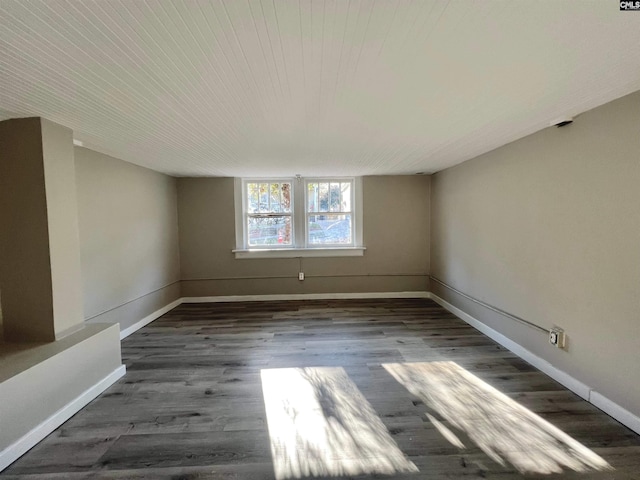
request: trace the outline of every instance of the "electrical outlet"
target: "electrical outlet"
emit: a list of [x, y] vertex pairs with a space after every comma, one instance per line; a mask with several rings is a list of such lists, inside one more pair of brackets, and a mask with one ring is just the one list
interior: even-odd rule
[[299, 280], [302, 281], [305, 279], [305, 274], [303, 272], [299, 272], [298, 277]]
[[563, 329], [559, 327], [554, 327], [550, 329], [549, 334], [549, 343], [559, 348], [564, 348], [565, 342], [565, 334]]

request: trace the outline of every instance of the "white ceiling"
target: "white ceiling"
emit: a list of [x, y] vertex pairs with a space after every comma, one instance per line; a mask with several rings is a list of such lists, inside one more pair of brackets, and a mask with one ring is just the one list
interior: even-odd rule
[[285, 0], [167, 1], [135, 0], [60, 1], [0, 0], [0, 119], [18, 116], [42, 116], [73, 129], [75, 137], [88, 147], [149, 168], [179, 176], [237, 176], [406, 174], [438, 171], [548, 126], [550, 121], [565, 114], [574, 115], [640, 89], [640, 13], [619, 11], [617, 0], [457, 0], [299, 1]]

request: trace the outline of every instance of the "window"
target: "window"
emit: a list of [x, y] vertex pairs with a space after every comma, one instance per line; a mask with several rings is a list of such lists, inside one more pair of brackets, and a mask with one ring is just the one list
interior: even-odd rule
[[306, 182], [306, 212], [305, 216], [306, 232], [306, 241], [308, 246], [321, 245], [353, 245], [353, 217], [352, 206], [353, 180], [348, 180], [311, 180]]
[[320, 256], [346, 256], [363, 254], [361, 208], [361, 182], [359, 178], [314, 178], [304, 179], [300, 177], [275, 179], [236, 179], [235, 189], [236, 225], [236, 258]]
[[290, 181], [246, 181], [245, 186], [245, 200], [246, 244], [249, 248], [261, 247], [292, 246], [292, 205], [291, 200], [292, 190]]

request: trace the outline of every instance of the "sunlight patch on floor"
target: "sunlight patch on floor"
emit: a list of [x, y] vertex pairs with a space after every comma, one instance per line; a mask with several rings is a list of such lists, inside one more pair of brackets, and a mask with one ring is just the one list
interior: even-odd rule
[[502, 465], [511, 464], [521, 473], [537, 473], [541, 474], [560, 473], [566, 468], [579, 472], [610, 469], [610, 465], [602, 458], [551, 424], [483, 381], [454, 362], [441, 362], [393, 364], [383, 364], [384, 368], [411, 393], [421, 399], [429, 410], [428, 417], [445, 437], [458, 448], [464, 448], [464, 443], [444, 422], [463, 433], [492, 459]]
[[368, 474], [389, 474], [418, 471], [417, 467], [405, 457], [374, 410], [342, 368], [316, 367], [304, 368], [265, 369], [261, 371], [262, 385], [268, 424], [275, 475], [277, 480], [310, 476], [338, 476]]

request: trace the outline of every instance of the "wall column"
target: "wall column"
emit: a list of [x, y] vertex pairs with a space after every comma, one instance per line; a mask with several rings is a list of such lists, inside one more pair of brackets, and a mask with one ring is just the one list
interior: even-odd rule
[[3, 329], [5, 341], [18, 342], [53, 341], [83, 323], [83, 307], [73, 142], [73, 135], [71, 130], [41, 118], [25, 118], [0, 121], [0, 290], [2, 294]]

